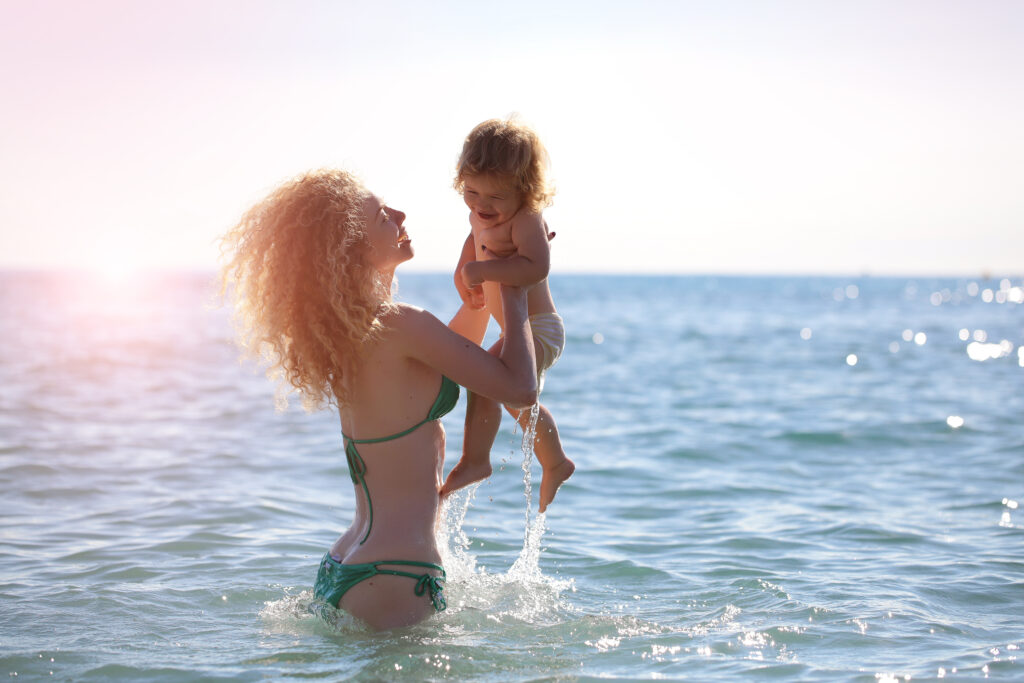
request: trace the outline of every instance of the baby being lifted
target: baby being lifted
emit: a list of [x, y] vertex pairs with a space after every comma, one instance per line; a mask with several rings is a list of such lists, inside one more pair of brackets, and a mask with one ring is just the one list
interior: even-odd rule
[[[471, 307], [484, 308], [500, 326], [504, 320], [499, 289], [500, 284], [528, 287], [529, 316], [536, 352], [539, 389], [543, 388], [544, 374], [559, 358], [565, 341], [564, 327], [553, 302], [547, 280], [550, 261], [549, 233], [540, 211], [551, 203], [552, 191], [547, 180], [547, 153], [534, 132], [518, 121], [493, 119], [480, 124], [466, 138], [458, 164], [455, 184], [470, 209], [471, 232], [464, 245], [455, 278], [460, 295]], [[490, 451], [498, 430], [502, 409], [490, 399], [470, 393], [467, 407], [463, 456], [447, 477], [440, 495], [444, 495], [491, 475]], [[571, 476], [576, 466], [564, 453], [553, 417], [544, 405], [539, 405], [534, 450], [543, 469], [539, 511], [544, 512], [562, 483]], [[531, 411], [510, 411], [526, 433]], [[486, 325], [475, 333], [473, 341], [481, 344]], [[499, 354], [504, 334], [489, 351]]]

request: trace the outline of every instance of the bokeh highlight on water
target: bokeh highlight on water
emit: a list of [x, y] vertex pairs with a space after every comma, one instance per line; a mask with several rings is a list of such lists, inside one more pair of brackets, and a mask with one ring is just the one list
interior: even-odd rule
[[[1024, 633], [1024, 534], [1018, 502], [1024, 497], [1024, 306], [1020, 279], [562, 276], [551, 283], [568, 331], [567, 353], [548, 375], [544, 397], [579, 468], [544, 517], [527, 507], [520, 437], [506, 420], [493, 453], [495, 475], [448, 506], [441, 534], [449, 576], [449, 610], [417, 627], [376, 635], [336, 610], [316, 609], [309, 594], [318, 559], [350, 518], [353, 502], [335, 414], [273, 411], [273, 387], [253, 366], [240, 364], [225, 310], [214, 308], [210, 274], [161, 274], [112, 283], [84, 273], [0, 273], [0, 519], [0, 675], [71, 680], [271, 680], [295, 677], [378, 680], [805, 680], [809, 681], [1020, 680]], [[401, 275], [400, 298], [449, 316], [457, 303], [447, 275]], [[461, 408], [445, 419], [452, 465], [461, 440]]]

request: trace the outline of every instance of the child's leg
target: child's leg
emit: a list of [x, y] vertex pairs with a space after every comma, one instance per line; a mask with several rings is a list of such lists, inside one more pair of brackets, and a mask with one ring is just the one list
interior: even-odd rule
[[[471, 392], [467, 392], [467, 405], [464, 432], [462, 457], [448, 475], [440, 491], [441, 498], [470, 484], [488, 477], [492, 472], [489, 456], [500, 426], [501, 408], [495, 401]], [[500, 340], [488, 351], [495, 355], [500, 355], [502, 341]]]
[[447, 477], [440, 491], [440, 496], [444, 497], [453, 492], [470, 484], [488, 477], [492, 472], [489, 456], [500, 425], [501, 411], [499, 404], [492, 400], [469, 391], [466, 414], [463, 445], [463, 455]]
[[[557, 426], [549, 410], [544, 405], [539, 405], [534, 446], [534, 451], [542, 468], [539, 511], [544, 512], [553, 499], [560, 485], [572, 475], [576, 466], [566, 455], [562, 447]], [[520, 411], [508, 411], [517, 419], [525, 434], [530, 418], [530, 409], [524, 409]]]
[[[539, 403], [534, 447], [534, 451], [542, 468], [542, 479], [540, 487], [540, 498], [539, 511], [544, 512], [553, 499], [560, 485], [572, 475], [576, 466], [566, 455], [562, 446], [556, 424], [549, 410]], [[509, 411], [517, 420], [525, 433], [528, 426], [531, 411], [527, 409], [520, 411]], [[536, 357], [539, 363], [544, 358], [545, 348], [535, 335], [534, 340]]]

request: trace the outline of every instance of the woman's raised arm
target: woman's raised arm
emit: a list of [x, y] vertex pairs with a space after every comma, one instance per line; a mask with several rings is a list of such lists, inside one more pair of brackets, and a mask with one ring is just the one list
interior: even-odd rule
[[471, 391], [514, 407], [530, 406], [537, 401], [537, 382], [535, 352], [527, 313], [526, 291], [522, 288], [502, 285], [501, 292], [505, 322], [505, 335], [500, 356], [496, 358], [476, 344], [451, 330], [429, 312], [406, 305], [392, 322], [407, 355], [429, 365]]

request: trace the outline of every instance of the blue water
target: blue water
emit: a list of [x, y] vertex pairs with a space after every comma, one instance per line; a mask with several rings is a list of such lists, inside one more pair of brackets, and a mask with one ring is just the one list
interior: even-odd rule
[[[579, 469], [544, 517], [536, 516], [536, 464], [528, 477], [518, 436], [507, 419], [493, 452], [495, 475], [451, 504], [441, 531], [449, 577], [449, 610], [417, 627], [376, 635], [341, 613], [311, 613], [310, 590], [318, 559], [349, 520], [354, 502], [335, 414], [274, 411], [272, 386], [254, 366], [240, 364], [225, 310], [213, 308], [209, 275], [163, 274], [110, 282], [85, 274], [3, 273], [0, 287], [0, 674], [21, 680], [344, 680], [764, 680], [851, 681], [1024, 679], [1024, 509], [1024, 308], [1020, 279], [645, 277], [555, 276], [551, 285], [568, 329], [567, 353], [548, 375], [544, 398]], [[456, 301], [447, 275], [404, 275], [399, 296], [446, 317]], [[452, 464], [461, 444], [461, 408], [445, 419]]]

